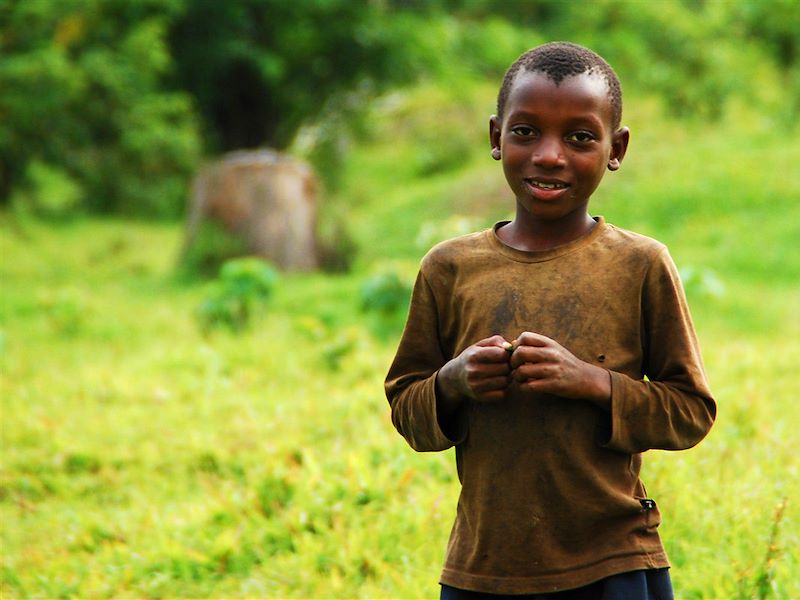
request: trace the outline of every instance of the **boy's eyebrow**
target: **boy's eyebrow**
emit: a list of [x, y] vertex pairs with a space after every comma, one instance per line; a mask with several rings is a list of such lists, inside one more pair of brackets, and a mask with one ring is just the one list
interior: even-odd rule
[[[571, 117], [566, 120], [566, 124], [569, 126], [574, 126], [588, 123], [595, 126], [601, 126], [604, 120], [594, 112], [589, 112], [584, 114]], [[540, 117], [538, 114], [529, 112], [524, 110], [510, 112], [506, 120], [510, 122], [522, 119], [536, 120]]]

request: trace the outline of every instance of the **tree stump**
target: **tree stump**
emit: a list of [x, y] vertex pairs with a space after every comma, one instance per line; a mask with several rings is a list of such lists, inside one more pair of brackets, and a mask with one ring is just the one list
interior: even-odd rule
[[228, 256], [217, 257], [220, 262], [232, 254], [261, 256], [283, 271], [303, 271], [316, 269], [318, 265], [316, 232], [317, 220], [316, 196], [318, 187], [316, 178], [311, 168], [305, 163], [270, 150], [233, 152], [201, 169], [194, 181], [188, 217], [183, 254], [184, 259], [196, 251], [195, 246], [202, 243], [199, 232], [208, 223], [232, 237], [236, 251], [228, 251]]

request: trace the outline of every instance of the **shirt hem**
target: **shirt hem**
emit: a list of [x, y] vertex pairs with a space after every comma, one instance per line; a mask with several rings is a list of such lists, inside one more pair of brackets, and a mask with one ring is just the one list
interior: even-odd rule
[[604, 578], [621, 573], [647, 569], [668, 568], [670, 565], [665, 552], [661, 551], [650, 554], [616, 557], [589, 566], [558, 573], [524, 577], [500, 577], [465, 573], [444, 567], [439, 583], [469, 591], [497, 594], [533, 594], [562, 591], [582, 587]]

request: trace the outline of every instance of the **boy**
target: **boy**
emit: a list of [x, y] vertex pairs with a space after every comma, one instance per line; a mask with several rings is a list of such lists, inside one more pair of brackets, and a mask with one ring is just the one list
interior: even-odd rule
[[618, 77], [605, 61], [590, 50], [570, 43], [550, 43], [526, 52], [507, 71], [489, 127], [492, 157], [502, 162], [505, 177], [517, 200], [515, 217], [488, 230], [438, 244], [424, 257], [414, 289], [407, 324], [385, 384], [394, 425], [416, 451], [439, 451], [455, 446], [457, 469], [462, 487], [441, 580], [441, 598], [486, 598], [494, 594], [554, 598], [616, 598], [631, 600], [672, 597], [667, 558], [657, 532], [661, 514], [639, 479], [642, 453], [651, 448], [678, 450], [696, 445], [708, 432], [716, 415], [678, 273], [665, 247], [658, 242], [588, 216], [588, 202], [606, 170], [617, 171], [628, 147], [629, 130], [620, 126], [622, 101]]

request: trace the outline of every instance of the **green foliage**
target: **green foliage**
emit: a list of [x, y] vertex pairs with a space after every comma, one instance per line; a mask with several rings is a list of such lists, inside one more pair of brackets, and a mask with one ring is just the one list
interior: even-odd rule
[[[183, 232], [175, 225], [90, 219], [49, 226], [32, 220], [21, 234], [6, 226], [0, 238], [0, 323], [7, 345], [0, 357], [3, 467], [0, 471], [0, 542], [3, 549], [0, 591], [4, 597], [327, 597], [414, 598], [430, 596], [438, 575], [459, 489], [452, 453], [413, 453], [392, 428], [381, 385], [395, 348], [397, 330], [385, 340], [372, 334], [377, 311], [361, 312], [361, 285], [375, 273], [394, 273], [405, 283], [425, 249], [416, 243], [419, 232], [429, 243], [502, 218], [514, 207], [498, 165], [483, 152], [456, 171], [419, 179], [401, 158], [414, 155], [402, 111], [388, 114], [400, 132], [355, 149], [344, 178], [353, 236], [372, 260], [346, 275], [288, 274], [273, 288], [267, 313], [234, 336], [203, 336], [190, 315], [208, 292], [206, 285], [173, 285], [170, 249], [179, 243]], [[667, 242], [679, 265], [693, 265], [696, 276], [684, 274], [711, 384], [720, 404], [719, 419], [707, 440], [690, 452], [647, 452], [643, 477], [666, 517], [660, 530], [672, 562], [676, 598], [798, 598], [799, 542], [797, 452], [791, 435], [800, 421], [796, 392], [800, 256], [791, 252], [798, 234], [798, 182], [789, 177], [768, 178], [740, 164], [767, 164], [787, 174], [800, 158], [770, 127], [761, 131], [752, 115], [701, 130], [659, 116], [648, 103], [633, 97], [627, 110], [636, 141], [620, 172], [604, 180], [593, 202], [594, 213]], [[71, 314], [88, 314], [68, 336], [52, 320], [60, 302], [74, 305]], [[706, 269], [725, 285], [725, 294], [714, 294], [702, 281]], [[752, 234], [754, 222], [770, 238]], [[789, 497], [781, 514], [772, 507]]]
[[399, 333], [403, 327], [413, 286], [409, 283], [409, 278], [404, 276], [395, 268], [385, 268], [365, 279], [360, 288], [360, 304], [361, 310], [371, 316], [371, 325], [373, 333], [383, 338], [389, 338]]
[[182, 211], [187, 180], [200, 155], [198, 125], [190, 99], [184, 92], [168, 90], [165, 83], [172, 63], [166, 40], [167, 23], [177, 3], [93, 0], [86, 2], [18, 2], [6, 7], [0, 27], [0, 90], [0, 176], [0, 200], [7, 200], [14, 189], [24, 185], [39, 203], [42, 164], [68, 184], [59, 208], [83, 205], [94, 211], [172, 218]]
[[389, 84], [410, 81], [429, 58], [430, 46], [421, 27], [422, 21], [406, 10], [390, 11], [379, 3], [363, 3], [346, 0], [315, 0], [299, 3], [274, 0], [231, 2], [189, 3], [185, 12], [172, 28], [171, 41], [181, 84], [197, 98], [200, 109], [211, 129], [217, 149], [228, 150], [265, 144], [280, 149], [288, 147], [301, 125], [313, 122], [346, 96], [360, 89], [364, 91], [379, 89]]
[[80, 185], [61, 168], [50, 166], [35, 158], [27, 166], [21, 187], [17, 188], [11, 198], [11, 204], [16, 212], [52, 220], [61, 220], [77, 216], [83, 204], [83, 190]]
[[335, 212], [335, 207], [327, 206], [322, 209], [327, 215], [321, 219], [322, 223], [317, 231], [317, 254], [320, 266], [323, 271], [334, 273], [345, 273], [349, 271], [355, 262], [358, 250], [358, 246], [345, 221], [344, 212], [341, 206], [339, 212]]
[[[459, 489], [452, 453], [417, 454], [408, 449], [392, 427], [381, 385], [395, 348], [414, 266], [428, 245], [507, 217], [515, 204], [485, 141], [485, 121], [493, 106], [497, 80], [483, 83], [470, 76], [395, 93], [364, 111], [369, 124], [358, 144], [344, 145], [335, 206], [360, 252], [349, 274], [287, 274], [278, 285], [247, 275], [239, 293], [269, 300], [270, 310], [254, 320], [264, 300], [254, 300], [249, 322], [237, 335], [206, 336], [191, 313], [211, 292], [207, 285], [174, 285], [170, 252], [183, 236], [177, 225], [103, 219], [70, 220], [53, 227], [32, 219], [21, 224], [0, 211], [0, 391], [2, 463], [0, 470], [0, 594], [4, 597], [340, 597], [427, 597], [435, 587]], [[709, 438], [690, 452], [647, 452], [643, 477], [666, 517], [660, 531], [673, 565], [672, 578], [678, 598], [800, 598], [797, 459], [793, 435], [799, 424], [795, 367], [800, 359], [800, 257], [797, 253], [800, 181], [788, 176], [770, 177], [741, 165], [768, 165], [776, 173], [793, 173], [800, 158], [786, 117], [779, 72], [766, 59], [754, 72], [754, 85], [769, 92], [771, 113], [759, 102], [733, 105], [717, 125], [664, 118], [653, 98], [626, 84], [626, 121], [635, 140], [620, 172], [608, 175], [592, 200], [593, 213], [666, 242], [681, 269], [720, 414]], [[60, 103], [82, 79], [69, 74], [74, 53], [40, 52], [46, 68], [5, 51], [15, 36], [48, 37], [46, 13], [97, 5], [71, 1], [15, 3], [15, 28], [2, 30], [0, 72], [23, 68], [60, 84], [45, 94], [30, 90], [30, 104]], [[468, 3], [434, 0], [420, 4], [422, 12], [447, 9], [474, 22], [476, 36], [487, 14], [538, 26], [532, 41], [547, 33], [570, 3], [479, 0]], [[622, 45], [611, 61], [629, 76], [646, 72], [649, 52], [629, 23], [631, 7], [602, 4], [612, 26], [596, 42]], [[437, 142], [428, 127], [463, 140], [460, 163], [419, 176], [418, 145]], [[753, 19], [714, 41], [751, 65], [767, 56]], [[38, 189], [86, 185], [65, 163], [36, 151], [36, 161], [45, 167]], [[180, 12], [182, 3], [112, 1], [103, 6], [139, 21], [169, 6]], [[708, 11], [750, 7], [751, 3], [681, 3], [688, 15], [674, 15], [668, 3], [654, 3], [677, 20], [695, 15], [701, 28]], [[0, 105], [29, 129], [37, 126], [13, 88], [0, 88]], [[442, 48], [461, 37], [452, 20], [433, 18]], [[0, 148], [6, 143], [17, 121], [0, 121]], [[58, 147], [60, 123], [41, 111]], [[74, 206], [95, 207], [103, 200], [82, 194]], [[792, 29], [785, 11], [769, 28]], [[764, 6], [783, 11], [795, 5], [777, 0]], [[19, 137], [15, 153], [6, 161], [29, 152]], [[11, 3], [0, 3], [0, 19], [12, 13]], [[678, 86], [683, 66], [670, 65]], [[30, 173], [24, 160], [16, 174]], [[394, 314], [382, 331], [383, 314]]]
[[[720, 119], [735, 102], [774, 107], [782, 122], [795, 119], [800, 108], [798, 5], [794, 0], [711, 2], [680, 0], [647, 3], [600, 0], [591, 3], [436, 0], [429, 2], [353, 2], [346, 0], [189, 2], [185, 0], [8, 1], [0, 6], [0, 203], [12, 199], [38, 213], [60, 217], [75, 210], [173, 219], [182, 213], [189, 180], [203, 153], [267, 145], [282, 149], [291, 147], [311, 159], [332, 194], [340, 190], [346, 156], [373, 131], [365, 106], [386, 92], [424, 78], [445, 84], [454, 97], [474, 78], [489, 78], [495, 86], [512, 59], [529, 47], [549, 39], [571, 39], [599, 50], [621, 74], [627, 93], [645, 91], [658, 95], [669, 113], [687, 118]], [[419, 132], [419, 150], [408, 165], [421, 175], [433, 176], [458, 170], [473, 138], [462, 124], [443, 135], [435, 124]], [[50, 193], [53, 186], [64, 187], [63, 194]]]
[[233, 332], [240, 332], [251, 325], [251, 320], [255, 312], [264, 305], [273, 292], [278, 279], [278, 272], [264, 260], [254, 257], [247, 257], [227, 261], [221, 268], [219, 277], [208, 296], [198, 308], [198, 318], [204, 331], [209, 331], [215, 328], [226, 328]]
[[378, 273], [366, 279], [361, 288], [361, 306], [364, 311], [375, 312], [385, 315], [390, 315], [403, 311], [407, 308], [411, 291], [411, 287], [396, 271], [392, 270]]
[[772, 0], [768, 2], [748, 1], [734, 4], [734, 22], [743, 27], [752, 43], [762, 44], [780, 67], [780, 79], [784, 97], [788, 99], [785, 109], [780, 117], [789, 120], [795, 119], [800, 110], [800, 29], [797, 25], [800, 20], [800, 4], [792, 0]]
[[64, 468], [67, 473], [71, 475], [85, 473], [96, 473], [100, 470], [101, 462], [97, 457], [90, 454], [82, 453], [73, 453], [66, 456], [64, 463]]
[[269, 518], [275, 515], [275, 513], [287, 507], [294, 494], [293, 486], [286, 479], [274, 476], [267, 476], [259, 485], [257, 491], [258, 505], [260, 510], [265, 517]]
[[84, 331], [91, 314], [91, 309], [84, 292], [74, 288], [66, 288], [43, 293], [39, 298], [38, 306], [50, 326], [52, 332], [63, 337], [73, 337]]
[[725, 285], [716, 273], [709, 269], [697, 269], [689, 264], [680, 269], [680, 276], [684, 287], [687, 293], [695, 297], [716, 298], [720, 298], [724, 297], [726, 293], [726, 289]]
[[788, 497], [784, 497], [780, 504], [776, 508], [774, 516], [763, 563], [760, 565], [754, 580], [754, 587], [753, 594], [749, 597], [761, 600], [765, 600], [773, 596], [777, 590], [775, 589], [774, 584], [775, 572], [774, 574], [775, 562], [780, 557], [781, 551], [779, 544], [779, 536], [788, 503]]
[[177, 276], [181, 279], [190, 280], [196, 278], [213, 277], [217, 275], [223, 264], [227, 261], [247, 254], [247, 246], [242, 237], [232, 234], [220, 223], [210, 219], [206, 219], [201, 222], [192, 236], [192, 240], [186, 240], [178, 262]]
[[299, 319], [296, 326], [304, 339], [313, 340], [316, 348], [315, 354], [319, 361], [320, 365], [329, 371], [340, 371], [345, 364], [347, 360], [363, 346], [363, 333], [360, 328], [348, 327], [336, 322], [336, 317], [322, 319], [311, 316], [305, 316]]

